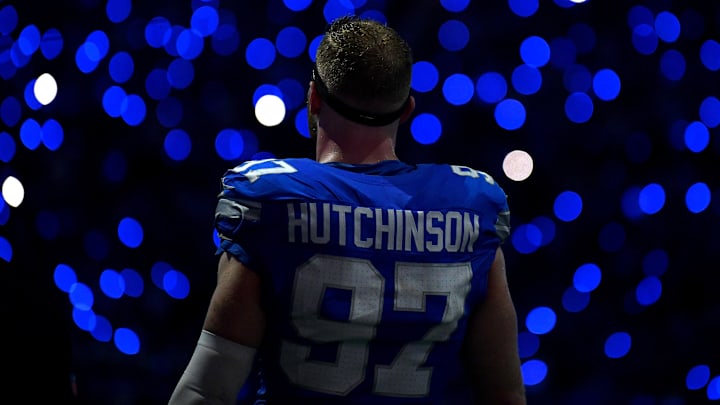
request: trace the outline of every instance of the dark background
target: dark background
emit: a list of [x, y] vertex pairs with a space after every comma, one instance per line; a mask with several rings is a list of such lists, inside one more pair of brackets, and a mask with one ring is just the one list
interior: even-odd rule
[[[378, 8], [414, 48], [415, 59], [434, 62], [443, 78], [460, 71], [475, 79], [484, 72], [498, 71], [507, 77], [521, 62], [518, 48], [532, 34], [549, 40], [565, 36], [572, 25], [581, 22], [593, 26], [597, 40], [591, 52], [576, 56], [591, 72], [611, 67], [623, 82], [619, 97], [607, 102], [596, 100], [592, 118], [584, 124], [573, 123], [564, 115], [563, 69], [549, 64], [541, 68], [544, 80], [540, 91], [527, 97], [509, 90], [508, 96], [523, 101], [528, 116], [519, 130], [504, 131], [493, 119], [493, 106], [476, 98], [464, 106], [449, 105], [438, 87], [428, 93], [416, 94], [417, 113], [433, 112], [443, 121], [443, 136], [431, 146], [416, 142], [405, 124], [399, 132], [398, 154], [407, 162], [443, 162], [470, 166], [491, 173], [509, 195], [514, 230], [541, 216], [552, 219], [557, 229], [551, 242], [526, 255], [507, 243], [505, 253], [521, 331], [527, 333], [525, 318], [532, 309], [547, 305], [558, 315], [555, 329], [539, 337], [539, 349], [522, 361], [541, 359], [549, 370], [541, 383], [527, 387], [529, 404], [702, 404], [720, 388], [687, 389], [685, 377], [694, 366], [708, 364], [712, 378], [720, 375], [719, 218], [718, 128], [710, 128], [710, 145], [697, 154], [682, 146], [683, 123], [698, 121], [699, 104], [708, 96], [720, 96], [720, 74], [702, 65], [699, 48], [706, 39], [719, 40], [720, 5], [712, 1], [593, 1], [569, 7], [543, 0], [536, 14], [525, 19], [513, 14], [507, 1], [474, 1], [461, 13], [450, 13], [436, 1], [369, 1], [357, 11]], [[152, 68], [165, 67], [175, 58], [146, 44], [141, 34], [150, 19], [159, 15], [186, 27], [199, 0], [136, 2], [126, 21], [110, 23], [102, 0], [56, 2], [4, 0], [0, 9], [10, 4], [18, 11], [18, 27], [7, 35], [14, 40], [25, 25], [58, 29], [65, 39], [61, 54], [51, 61], [39, 55], [0, 84], [0, 99], [12, 96], [22, 101], [26, 83], [47, 71], [58, 80], [59, 94], [51, 104], [35, 111], [23, 104], [22, 118], [55, 119], [64, 127], [64, 141], [58, 150], [24, 148], [19, 139], [20, 124], [0, 127], [18, 142], [12, 161], [0, 163], [0, 180], [12, 175], [24, 182], [25, 198], [0, 228], [0, 233], [13, 247], [12, 260], [0, 260], [1, 310], [7, 390], [28, 398], [74, 399], [83, 403], [129, 404], [166, 402], [195, 345], [216, 274], [212, 221], [220, 175], [241, 161], [222, 160], [214, 150], [215, 135], [224, 128], [250, 129], [258, 136], [258, 151], [281, 157], [313, 157], [313, 142], [299, 134], [293, 123], [295, 108], [278, 127], [264, 128], [253, 116], [252, 94], [258, 86], [292, 76], [306, 86], [312, 63], [306, 52], [293, 60], [278, 55], [270, 69], [256, 70], [245, 61], [244, 49], [254, 37], [274, 38], [282, 26], [296, 25], [312, 40], [327, 24], [319, 0], [301, 12], [289, 12], [279, 0], [264, 2], [220, 2], [218, 6], [235, 15], [240, 36], [239, 50], [230, 55], [216, 55], [209, 46], [193, 62], [196, 78], [187, 89], [171, 91], [185, 106], [179, 127], [190, 133], [194, 148], [186, 160], [172, 161], [162, 148], [167, 129], [155, 118], [156, 101], [146, 97], [143, 81]], [[112, 84], [106, 56], [95, 71], [84, 75], [75, 64], [74, 54], [89, 33], [100, 28], [110, 37], [110, 54], [124, 49], [135, 58], [134, 74], [124, 87], [146, 99], [147, 117], [134, 127], [106, 114], [101, 103], [103, 91]], [[79, 329], [73, 322], [71, 301], [53, 282], [53, 272], [60, 263], [70, 265], [96, 295], [94, 309], [116, 325], [133, 329], [140, 339], [140, 352], [131, 356]], [[633, 47], [628, 12], [636, 5], [684, 16], [680, 38], [673, 43], [660, 42], [656, 52], [642, 55]], [[583, 312], [564, 311], [560, 298], [573, 281], [573, 273], [582, 263], [595, 263], [602, 271], [602, 280]], [[670, 262], [662, 277], [662, 296], [653, 305], [641, 306], [635, 300], [635, 289], [643, 278], [643, 258], [654, 249], [664, 249]], [[113, 299], [103, 296], [97, 283], [101, 271], [133, 267], [146, 279], [142, 297]], [[654, 183], [664, 186], [667, 202], [657, 214], [628, 216], [621, 207], [626, 190]], [[191, 289], [187, 299], [174, 299], [150, 281], [152, 265], [164, 260], [189, 278]], [[466, 22], [471, 32], [468, 48], [454, 53], [441, 48], [436, 34], [440, 25], [450, 18]], [[531, 153], [535, 166], [529, 179], [516, 183], [503, 175], [502, 158], [515, 148]], [[556, 196], [569, 189], [583, 197], [582, 214], [572, 222], [559, 221], [552, 210]], [[129, 249], [117, 240], [118, 221], [130, 215], [143, 225], [144, 237], [140, 247]], [[678, 49], [686, 57], [686, 72], [680, 80], [669, 80], [659, 71], [662, 51]], [[694, 215], [684, 204], [685, 191], [697, 181], [709, 185], [713, 197], [708, 208]], [[621, 330], [633, 337], [629, 354], [615, 360], [606, 356], [603, 347], [608, 336]], [[122, 180], [107, 178], [108, 157], [120, 153], [128, 168]], [[610, 224], [622, 230], [620, 240], [612, 250], [600, 243], [601, 232]], [[38, 222], [49, 211], [59, 220], [58, 231], [49, 237]], [[632, 156], [637, 138], [650, 144], [646, 157]]]

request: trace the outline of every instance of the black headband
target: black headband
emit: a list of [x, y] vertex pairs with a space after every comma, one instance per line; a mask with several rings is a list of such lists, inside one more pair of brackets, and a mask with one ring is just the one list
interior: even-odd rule
[[378, 127], [388, 125], [401, 117], [405, 110], [410, 98], [409, 96], [403, 104], [398, 110], [388, 113], [377, 114], [363, 111], [348, 105], [331, 94], [325, 84], [321, 79], [316, 65], [313, 65], [312, 79], [316, 84], [318, 92], [322, 98], [332, 109], [345, 118], [354, 122], [364, 125]]

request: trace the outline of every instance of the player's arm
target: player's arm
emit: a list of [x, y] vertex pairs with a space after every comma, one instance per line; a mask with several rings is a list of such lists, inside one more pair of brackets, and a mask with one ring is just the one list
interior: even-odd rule
[[217, 283], [211, 299], [201, 335], [195, 350], [170, 399], [169, 404], [235, 404], [237, 396], [252, 368], [256, 350], [260, 345], [265, 329], [265, 317], [260, 304], [260, 279], [258, 275], [228, 253], [223, 253], [220, 258], [218, 268]]
[[516, 311], [509, 290], [507, 282], [504, 255], [499, 247], [488, 276], [488, 289], [487, 298], [475, 308], [469, 320], [468, 331], [465, 340], [465, 351], [468, 373], [471, 379], [471, 384], [475, 389], [475, 400], [477, 404], [524, 405], [526, 401], [521, 371], [517, 337], [518, 333]]

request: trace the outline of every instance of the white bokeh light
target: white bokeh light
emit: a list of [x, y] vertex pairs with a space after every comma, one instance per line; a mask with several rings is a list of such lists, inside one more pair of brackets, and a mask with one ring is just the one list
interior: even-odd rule
[[35, 82], [33, 90], [35, 97], [39, 103], [43, 105], [47, 105], [51, 103], [55, 98], [57, 94], [58, 89], [56, 81], [52, 75], [48, 73], [44, 73], [37, 78]]
[[263, 125], [269, 127], [279, 125], [285, 117], [286, 111], [285, 105], [282, 99], [274, 95], [266, 95], [259, 98], [255, 106], [255, 115], [258, 121]]
[[4, 181], [2, 185], [2, 194], [3, 198], [9, 206], [17, 208], [22, 202], [24, 198], [24, 188], [21, 182], [16, 178], [12, 176], [8, 176]]
[[527, 179], [532, 174], [533, 168], [533, 159], [527, 152], [520, 150], [514, 150], [506, 155], [503, 162], [503, 170], [506, 176], [512, 180], [517, 181], [522, 181]]

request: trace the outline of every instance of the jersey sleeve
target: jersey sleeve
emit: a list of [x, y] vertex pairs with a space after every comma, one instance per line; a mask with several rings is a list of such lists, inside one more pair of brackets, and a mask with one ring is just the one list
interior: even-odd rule
[[248, 161], [226, 172], [222, 178], [222, 190], [218, 196], [214, 219], [214, 225], [220, 240], [220, 244], [216, 253], [228, 252], [241, 262], [253, 268], [254, 259], [251, 248], [253, 240], [261, 229], [261, 214], [264, 201], [273, 198], [273, 184], [261, 180], [262, 174], [279, 174], [293, 172], [292, 168], [278, 164], [276, 160], [261, 160], [259, 161]]
[[501, 187], [496, 184], [496, 188], [494, 200], [496, 201], [497, 207], [497, 218], [495, 224], [495, 228], [496, 234], [500, 241], [501, 245], [505, 243], [511, 232], [510, 221], [510, 211], [507, 200], [507, 196]]

